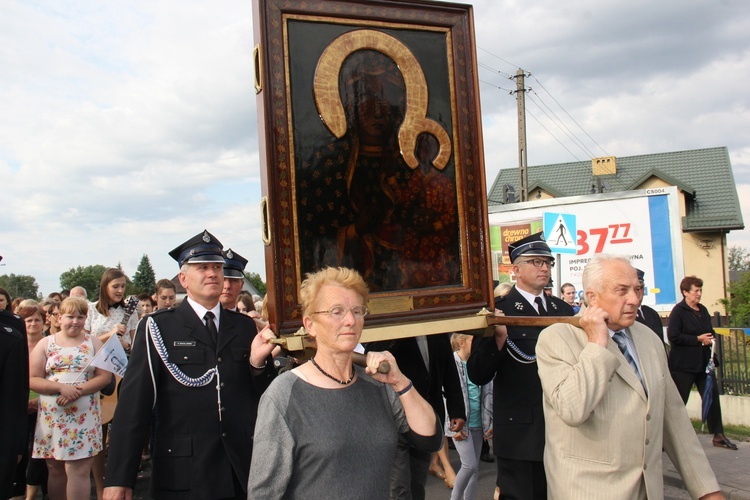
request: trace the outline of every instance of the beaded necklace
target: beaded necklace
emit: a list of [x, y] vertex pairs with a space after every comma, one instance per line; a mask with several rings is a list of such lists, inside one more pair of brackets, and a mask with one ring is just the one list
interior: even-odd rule
[[326, 372], [323, 368], [318, 365], [313, 356], [310, 360], [315, 367], [324, 375], [334, 381], [342, 385], [347, 385], [352, 382], [355, 375], [354, 367], [352, 365], [352, 372], [351, 377], [347, 380], [342, 380], [338, 379]]

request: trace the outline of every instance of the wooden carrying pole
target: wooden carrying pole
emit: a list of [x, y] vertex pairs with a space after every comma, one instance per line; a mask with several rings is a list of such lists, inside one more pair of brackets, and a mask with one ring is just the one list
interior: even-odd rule
[[580, 318], [577, 316], [564, 316], [560, 317], [554, 316], [533, 316], [529, 317], [523, 316], [497, 316], [493, 315], [487, 317], [487, 324], [491, 326], [499, 325], [512, 326], [547, 327], [559, 323], [563, 323], [570, 324], [580, 328]]
[[[385, 336], [389, 339], [406, 338], [422, 335], [463, 331], [475, 334], [488, 336], [492, 335], [492, 327], [498, 325], [532, 327], [544, 328], [559, 323], [566, 323], [578, 327], [580, 318], [576, 316], [534, 316], [530, 317], [522, 316], [507, 316], [488, 314], [480, 314], [467, 318], [457, 318], [447, 323], [443, 322], [441, 324], [444, 329], [440, 331], [426, 327], [425, 322], [396, 325], [391, 325], [363, 331], [362, 342], [376, 341], [378, 336]], [[303, 357], [310, 356], [314, 353], [315, 345], [314, 339], [305, 332], [304, 328], [300, 328], [294, 335], [285, 335], [270, 342], [281, 346], [289, 352], [299, 353]], [[361, 366], [365, 366], [365, 356], [355, 352], [354, 362]], [[378, 371], [385, 374], [390, 368], [382, 365]], [[311, 351], [305, 353], [306, 349]]]

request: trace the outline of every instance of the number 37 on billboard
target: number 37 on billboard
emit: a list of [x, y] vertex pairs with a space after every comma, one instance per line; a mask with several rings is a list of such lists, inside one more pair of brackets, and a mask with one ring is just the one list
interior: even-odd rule
[[552, 251], [560, 256], [560, 284], [571, 283], [581, 290], [581, 276], [586, 264], [595, 254], [608, 253], [627, 256], [635, 268], [643, 270], [653, 281], [645, 286], [656, 293], [647, 293], [644, 303], [658, 305], [679, 302], [677, 278], [682, 276], [683, 263], [677, 190], [674, 186], [656, 190], [646, 190], [550, 199], [489, 207], [489, 215], [491, 246], [494, 278], [500, 281], [513, 281], [512, 270], [507, 252], [507, 245], [527, 235], [542, 231]]

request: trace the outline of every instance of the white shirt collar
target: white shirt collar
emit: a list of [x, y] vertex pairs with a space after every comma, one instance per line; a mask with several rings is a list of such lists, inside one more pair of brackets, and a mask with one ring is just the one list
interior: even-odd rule
[[[200, 304], [193, 300], [189, 296], [185, 299], [187, 299], [188, 303], [201, 320], [205, 323], [204, 319], [205, 313], [210, 310]], [[214, 314], [215, 318], [214, 320], [217, 330], [220, 331], [220, 317], [221, 305], [219, 301], [210, 311]]]
[[622, 331], [625, 337], [629, 340], [631, 340], [631, 338], [630, 333], [628, 328], [624, 328], [620, 330], [615, 331], [611, 329], [608, 328], [610, 338], [613, 338], [614, 334], [618, 331]]
[[543, 290], [540, 295], [535, 295], [516, 286], [517, 291], [533, 306], [536, 308], [535, 299], [537, 297], [541, 298], [542, 302], [546, 307], [546, 302]]

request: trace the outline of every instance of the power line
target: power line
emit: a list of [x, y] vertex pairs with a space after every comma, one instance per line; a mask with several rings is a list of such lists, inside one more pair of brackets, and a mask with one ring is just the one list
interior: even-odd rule
[[603, 152], [605, 156], [610, 156], [605, 149], [601, 147], [588, 133], [563, 107], [535, 76], [534, 79], [544, 91], [548, 94], [570, 119], [574, 122], [599, 149]]
[[[554, 111], [539, 94], [529, 88], [528, 91], [536, 96], [539, 102], [535, 100], [529, 95], [530, 100], [569, 138], [583, 152], [592, 159], [596, 156], [577, 135]], [[561, 110], [590, 141], [607, 156], [611, 156], [572, 116], [537, 78], [532, 73], [528, 73]], [[632, 183], [636, 181], [629, 172], [619, 170], [615, 176], [603, 180], [618, 184], [621, 190], [625, 188], [624, 182]], [[541, 122], [531, 111], [527, 110], [534, 120], [578, 162], [583, 162]], [[514, 78], [513, 75], [504, 72], [484, 63], [477, 62], [478, 66], [493, 73], [510, 79]], [[477, 47], [482, 51], [512, 67], [517, 68], [520, 67], [482, 47]], [[505, 88], [480, 79], [480, 82], [499, 90], [513, 94], [515, 90]], [[545, 109], [549, 110], [549, 115]]]
[[[531, 95], [528, 96], [531, 101], [539, 107], [542, 111], [568, 138], [575, 143], [577, 147], [583, 151], [587, 155], [592, 158], [596, 155], [584, 145], [575, 135], [557, 116], [552, 109], [550, 109], [537, 93], [529, 89], [539, 100], [544, 106], [540, 105]], [[549, 113], [553, 114], [551, 117]]]
[[550, 130], [541, 123], [531, 111], [527, 108], [526, 110], [543, 129], [548, 133], [567, 151], [579, 162], [583, 160], [581, 160], [573, 154], [573, 152], [568, 149], [554, 134], [552, 134]]
[[486, 69], [506, 79], [511, 79], [512, 75], [505, 73], [490, 66], [486, 64], [479, 62], [477, 62], [478, 67]]
[[[483, 48], [478, 46], [478, 48], [484, 52], [485, 52], [490, 55], [514, 68], [519, 68], [519, 66], [514, 64], [491, 52]], [[508, 78], [512, 78], [512, 74], [508, 73], [504, 73], [506, 74]], [[501, 73], [499, 70], [497, 72]]]
[[[597, 157], [575, 133], [564, 122], [551, 108], [538, 93], [535, 93], [539, 102], [532, 100], [556, 126], [562, 130], [564, 127], [563, 133], [580, 149], [586, 154], [592, 158]], [[604, 155], [609, 156], [608, 154], [593, 138], [567, 111], [536, 77], [529, 73], [539, 85], [562, 111], [591, 141], [594, 145], [604, 152]], [[491, 72], [498, 75], [507, 75], [507, 78], [513, 78], [513, 76], [482, 62], [477, 62], [478, 66]], [[480, 50], [510, 66], [517, 67], [518, 66], [482, 47], [478, 47]], [[548, 128], [543, 126], [541, 122], [535, 116], [535, 120], [559, 143], [569, 152], [571, 151], [561, 143], [562, 142], [550, 132]], [[492, 86], [497, 89], [508, 92], [513, 93], [513, 91], [480, 79], [481, 82]], [[548, 108], [549, 112], [544, 111], [544, 108]], [[572, 153], [570, 154], [577, 159]]]
[[494, 88], [507, 92], [509, 94], [513, 94], [514, 90], [501, 87], [498, 86], [492, 83], [485, 81], [480, 78], [479, 80], [480, 82], [493, 87]]

